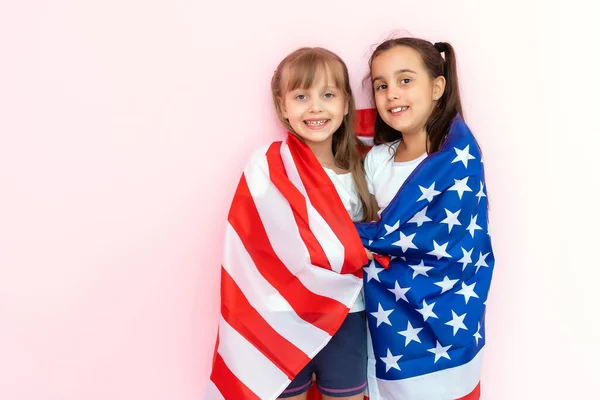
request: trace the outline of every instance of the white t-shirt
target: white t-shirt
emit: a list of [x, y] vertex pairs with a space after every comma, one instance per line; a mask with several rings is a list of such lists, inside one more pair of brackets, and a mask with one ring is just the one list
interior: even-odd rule
[[416, 159], [405, 162], [395, 162], [394, 159], [400, 140], [393, 142], [375, 146], [370, 150], [365, 159], [365, 172], [369, 190], [375, 197], [381, 213], [390, 203], [406, 180], [421, 162], [427, 157], [427, 152]]
[[[362, 220], [363, 214], [362, 204], [351, 173], [337, 174], [332, 170], [324, 167], [325, 171], [333, 183], [348, 213], [353, 221], [358, 221]], [[362, 290], [349, 312], [357, 312], [365, 310], [364, 296]]]

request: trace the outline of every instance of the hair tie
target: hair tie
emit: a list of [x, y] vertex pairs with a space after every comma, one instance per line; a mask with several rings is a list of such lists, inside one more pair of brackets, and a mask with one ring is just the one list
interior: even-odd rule
[[448, 47], [446, 43], [442, 42], [436, 42], [434, 45], [435, 49], [439, 51], [441, 53], [446, 52], [448, 49]]

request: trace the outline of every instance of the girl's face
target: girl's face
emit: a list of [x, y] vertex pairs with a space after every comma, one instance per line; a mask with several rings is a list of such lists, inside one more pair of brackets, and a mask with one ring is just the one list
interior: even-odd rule
[[331, 142], [333, 135], [343, 122], [344, 116], [348, 114], [348, 103], [343, 92], [332, 83], [336, 81], [330, 71], [323, 71], [314, 81], [313, 85], [307, 89], [298, 89], [287, 92], [281, 100], [281, 107], [284, 118], [288, 119], [290, 125], [295, 133], [307, 142], [307, 144], [315, 143]]
[[417, 133], [425, 129], [425, 125], [445, 87], [445, 80], [442, 76], [432, 79], [423, 64], [420, 54], [415, 50], [406, 46], [396, 46], [380, 54], [372, 61], [371, 76], [373, 84], [375, 103], [379, 114], [385, 123], [394, 129], [405, 134]]

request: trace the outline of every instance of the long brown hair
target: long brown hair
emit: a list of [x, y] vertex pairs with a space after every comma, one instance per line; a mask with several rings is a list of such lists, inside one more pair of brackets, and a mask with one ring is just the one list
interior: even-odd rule
[[[452, 46], [446, 42], [439, 42], [434, 45], [430, 42], [422, 39], [407, 37], [386, 40], [377, 46], [369, 60], [369, 75], [364, 80], [371, 82], [372, 64], [374, 59], [380, 54], [397, 46], [406, 46], [418, 52], [432, 80], [442, 75], [446, 81], [445, 91], [437, 103], [426, 123], [425, 129], [430, 147], [426, 150], [430, 154], [438, 152], [448, 132], [452, 122], [457, 114], [463, 117], [458, 81], [457, 69], [455, 52]], [[394, 129], [385, 123], [379, 114], [377, 114], [374, 127], [374, 144], [380, 144], [392, 142], [402, 138], [402, 133]]]
[[351, 172], [356, 187], [362, 204], [363, 214], [363, 221], [372, 221], [378, 218], [374, 203], [369, 193], [364, 171], [363, 160], [359, 154], [359, 148], [364, 145], [356, 136], [353, 130], [356, 108], [350, 85], [348, 70], [342, 59], [331, 51], [319, 47], [311, 48], [305, 47], [295, 51], [282, 60], [275, 72], [271, 82], [272, 98], [278, 117], [287, 130], [299, 137], [294, 131], [284, 116], [281, 103], [285, 93], [301, 88], [306, 89], [310, 88], [321, 74], [330, 71], [334, 79], [334, 85], [342, 91], [348, 104], [348, 113], [343, 119], [342, 123], [333, 135], [332, 148], [336, 166], [340, 168]]

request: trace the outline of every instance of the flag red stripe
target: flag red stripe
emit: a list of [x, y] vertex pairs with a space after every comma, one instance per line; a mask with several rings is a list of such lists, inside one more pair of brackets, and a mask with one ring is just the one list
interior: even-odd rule
[[307, 289], [295, 275], [291, 273], [274, 252], [267, 235], [246, 182], [245, 176], [242, 176], [233, 200], [228, 220], [238, 235], [260, 274], [284, 297], [300, 318], [333, 335], [341, 325], [349, 310], [345, 305], [333, 299], [316, 294]]
[[242, 382], [231, 371], [224, 362], [220, 354], [216, 355], [212, 370], [211, 379], [225, 399], [230, 400], [260, 400], [260, 398], [255, 394]]
[[269, 172], [270, 178], [273, 183], [282, 193], [286, 193], [297, 225], [302, 239], [308, 249], [311, 263], [316, 266], [331, 269], [331, 266], [325, 253], [322, 247], [310, 229], [306, 202], [306, 198], [293, 184], [287, 177], [280, 153], [281, 142], [272, 144], [268, 150], [266, 155], [269, 168]]
[[457, 400], [479, 400], [480, 398], [480, 383], [478, 383], [478, 384], [474, 390], [469, 394]]
[[221, 292], [222, 302], [221, 313], [225, 321], [274, 364], [291, 379], [310, 361], [309, 357], [303, 352], [273, 329], [249, 302], [239, 287], [226, 270], [222, 267], [221, 284]]
[[363, 136], [372, 137], [374, 133], [374, 124], [377, 115], [377, 111], [374, 107], [369, 109], [363, 109], [357, 110], [356, 114], [356, 118], [354, 126], [355, 134], [358, 136]]
[[351, 273], [356, 272], [360, 276], [362, 271], [361, 267], [368, 262], [364, 249], [350, 216], [345, 212], [341, 213], [340, 210], [346, 210], [335, 187], [310, 150], [291, 134], [288, 134], [288, 144], [297, 169], [311, 203], [331, 228], [344, 247], [345, 251], [345, 258], [341, 273]]

